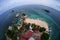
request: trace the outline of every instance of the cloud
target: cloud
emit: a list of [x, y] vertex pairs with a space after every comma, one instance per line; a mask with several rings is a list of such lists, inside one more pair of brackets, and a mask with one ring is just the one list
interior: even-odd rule
[[0, 12], [5, 11], [11, 8], [21, 5], [34, 4], [38, 4], [48, 6], [55, 9], [60, 11], [60, 7], [59, 9], [60, 5], [60, 3], [58, 1], [54, 0], [7, 0], [3, 1], [3, 0], [0, 2]]

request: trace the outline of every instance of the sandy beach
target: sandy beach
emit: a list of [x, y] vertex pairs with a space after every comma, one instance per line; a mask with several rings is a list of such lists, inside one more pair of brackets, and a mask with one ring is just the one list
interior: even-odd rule
[[44, 21], [38, 19], [34, 19], [26, 18], [24, 22], [29, 23], [33, 24], [31, 23], [33, 23], [42, 27], [46, 28], [46, 31], [49, 31], [48, 26], [48, 24]]

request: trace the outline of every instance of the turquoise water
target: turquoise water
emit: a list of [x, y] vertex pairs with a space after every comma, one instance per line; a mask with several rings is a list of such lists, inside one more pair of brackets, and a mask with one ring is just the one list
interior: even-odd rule
[[29, 15], [28, 16], [28, 17], [36, 19], [39, 19], [48, 23], [49, 28], [50, 32], [49, 30], [50, 38], [50, 40], [56, 40], [57, 36], [59, 33], [58, 29], [55, 27], [59, 27], [59, 26], [51, 17], [47, 15], [47, 13], [41, 10], [35, 9], [32, 10], [32, 9], [28, 10], [24, 10], [21, 12], [23, 12]]
[[[39, 19], [48, 23], [48, 25], [50, 32], [49, 30], [50, 38], [49, 40], [59, 40], [60, 29], [60, 25], [57, 24], [54, 20], [55, 19], [53, 19], [47, 14], [50, 14], [38, 8], [32, 7], [16, 7], [18, 8], [14, 8], [15, 12], [11, 12], [12, 9], [7, 11], [8, 12], [4, 12], [7, 14], [3, 14], [5, 15], [1, 17], [3, 18], [0, 19], [1, 24], [0, 22], [1, 25], [0, 26], [1, 29], [0, 30], [1, 34], [0, 32], [0, 37], [1, 35], [0, 39], [2, 39], [4, 35], [3, 35], [6, 28], [7, 30], [8, 26], [11, 25], [13, 20], [15, 20], [15, 15], [18, 13], [16, 12], [20, 13], [24, 13], [28, 15], [28, 17], [36, 19]], [[7, 17], [7, 15], [8, 15], [8, 16]], [[8, 25], [8, 24], [9, 24], [9, 25]]]

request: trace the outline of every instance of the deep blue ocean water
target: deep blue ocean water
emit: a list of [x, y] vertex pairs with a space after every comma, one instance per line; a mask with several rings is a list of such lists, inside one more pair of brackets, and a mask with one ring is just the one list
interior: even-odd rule
[[[57, 17], [56, 12], [58, 14], [60, 12], [57, 11], [53, 11], [55, 10], [50, 8], [50, 10], [48, 7], [44, 7], [48, 9], [49, 9], [50, 12], [46, 12], [43, 10], [41, 10], [45, 8], [42, 6], [41, 6], [33, 5], [35, 6], [31, 5], [30, 6], [26, 6], [18, 7], [11, 9], [7, 11], [1, 15], [0, 16], [0, 40], [5, 40], [5, 31], [8, 27], [8, 26], [12, 24], [12, 23], [15, 19], [15, 15], [18, 13], [24, 13], [28, 15], [28, 17], [36, 19], [39, 19], [48, 23], [49, 28], [50, 32], [49, 30], [50, 38], [49, 40], [60, 40], [59, 36], [60, 38], [60, 24], [59, 26], [60, 22], [59, 24], [56, 18], [57, 18], [56, 15]], [[14, 10], [14, 12], [11, 11]], [[42, 7], [42, 8], [41, 9], [41, 7]], [[54, 15], [54, 16], [53, 17], [53, 15]]]

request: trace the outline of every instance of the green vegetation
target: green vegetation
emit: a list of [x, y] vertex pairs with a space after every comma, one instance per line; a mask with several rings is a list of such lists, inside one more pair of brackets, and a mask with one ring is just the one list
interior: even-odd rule
[[49, 40], [49, 34], [47, 33], [43, 33], [42, 37], [41, 35], [41, 40]]
[[41, 32], [45, 32], [46, 30], [46, 28], [38, 26], [39, 25], [32, 24], [33, 30], [37, 30], [36, 29], [40, 31]]
[[[20, 17], [17, 17], [15, 21], [11, 26], [12, 26], [12, 30], [7, 29], [6, 34], [7, 36], [13, 40], [17, 40], [17, 35], [18, 37], [20, 32], [21, 33], [27, 32], [25, 31], [29, 30], [29, 28], [30, 24], [33, 29], [33, 31], [37, 29], [38, 31], [43, 33], [41, 37], [41, 40], [48, 40], [49, 38], [49, 34], [48, 33], [44, 33], [46, 32], [46, 28], [40, 26], [35, 24], [26, 23], [24, 22], [25, 18], [22, 19], [24, 20], [22, 20], [20, 25], [18, 24], [17, 26], [17, 24], [19, 20], [18, 18]], [[20, 29], [18, 29], [18, 25], [19, 26], [22, 25]], [[24, 12], [22, 15], [23, 16], [25, 16]], [[12, 10], [12, 12], [13, 12], [13, 11]], [[17, 19], [18, 19], [18, 20], [17, 21]], [[22, 34], [20, 34], [20, 35], [21, 35]]]
[[12, 38], [12, 37], [14, 33], [13, 31], [9, 30], [7, 30], [6, 33], [8, 36], [8, 37]]
[[22, 26], [19, 30], [20, 34], [23, 30], [23, 27]]
[[7, 29], [6, 34], [7, 36], [13, 40], [17, 40], [18, 30], [17, 31], [17, 27], [14, 23], [14, 25], [12, 25], [12, 30]]
[[49, 40], [49, 36], [50, 37], [48, 33], [45, 33], [46, 29], [46, 28], [38, 26], [39, 25], [32, 24], [33, 30], [34, 30], [38, 29], [40, 33], [41, 31], [43, 33], [41, 37], [41, 40]]
[[13, 40], [16, 40], [17, 38], [17, 34], [12, 30], [7, 30], [6, 33], [7, 36]]
[[27, 23], [23, 23], [23, 25], [18, 31], [17, 27], [18, 26], [14, 24], [13, 26], [12, 24], [12, 30], [8, 30], [6, 31], [6, 35], [13, 40], [16, 40], [17, 38], [18, 33], [20, 32], [21, 34], [24, 30], [26, 30], [24, 31], [29, 30], [29, 26], [32, 25], [33, 29], [33, 31], [37, 29], [38, 30], [41, 32], [43, 32], [42, 37], [41, 35], [41, 40], [48, 40], [49, 38], [49, 34], [44, 32], [47, 30], [43, 27], [41, 27], [37, 25], [28, 23], [27, 25]]
[[47, 30], [43, 27], [40, 27], [39, 30], [41, 32], [43, 32]]
[[12, 27], [13, 30], [18, 30], [17, 25], [15, 24], [13, 24]]
[[38, 25], [32, 24], [33, 30], [34, 30], [38, 29], [35, 27]]

